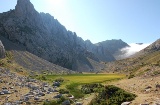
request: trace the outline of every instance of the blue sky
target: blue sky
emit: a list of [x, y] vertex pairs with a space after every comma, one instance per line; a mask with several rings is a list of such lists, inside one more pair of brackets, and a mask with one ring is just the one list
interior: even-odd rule
[[[140, 42], [145, 43], [151, 43], [160, 38], [160, 0], [30, 0], [33, 4], [35, 8], [38, 12], [42, 12], [49, 13], [55, 18], [69, 30], [76, 32], [78, 36], [82, 37], [85, 41], [87, 39], [91, 40], [91, 42], [95, 43], [106, 40], [115, 39], [121, 39], [126, 42], [129, 43], [136, 43]], [[10, 9], [14, 9], [16, 4], [17, 0], [0, 0], [0, 12], [4, 12], [9, 10]]]

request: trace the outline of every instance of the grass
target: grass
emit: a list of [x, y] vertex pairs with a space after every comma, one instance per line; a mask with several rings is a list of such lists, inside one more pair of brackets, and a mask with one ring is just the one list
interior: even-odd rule
[[[125, 77], [125, 75], [119, 74], [72, 74], [70, 75], [46, 75], [46, 78], [50, 80], [54, 80], [58, 78], [63, 78], [66, 82], [67, 80], [67, 84], [70, 83], [77, 83], [81, 84], [92, 83], [102, 83], [104, 82], [113, 80], [123, 78]], [[64, 84], [66, 83], [65, 81]]]
[[105, 83], [109, 81], [118, 80], [125, 77], [125, 75], [119, 74], [71, 74], [69, 75], [45, 75], [46, 79], [47, 80], [51, 82], [52, 82], [58, 79], [59, 78], [63, 79], [61, 78], [63, 78], [64, 82], [63, 80], [61, 87], [60, 88], [69, 90], [69, 92], [73, 95], [74, 95], [75, 98], [81, 98], [85, 96], [85, 94], [81, 92], [81, 86], [85, 84], [98, 83]]

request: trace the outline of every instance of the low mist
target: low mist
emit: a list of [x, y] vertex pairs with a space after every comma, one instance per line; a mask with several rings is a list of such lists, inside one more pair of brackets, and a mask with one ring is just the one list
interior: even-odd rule
[[132, 43], [128, 45], [131, 47], [126, 47], [119, 50], [121, 51], [117, 51], [120, 53], [118, 54], [119, 55], [115, 54], [115, 57], [117, 60], [126, 58], [136, 53], [150, 45], [151, 44], [140, 44]]
[[126, 47], [121, 49], [122, 52], [125, 52], [124, 56], [127, 57], [128, 57], [136, 53], [137, 52], [138, 52], [143, 49], [150, 45], [151, 44], [139, 44], [133, 43], [128, 45], [130, 45], [130, 47]]

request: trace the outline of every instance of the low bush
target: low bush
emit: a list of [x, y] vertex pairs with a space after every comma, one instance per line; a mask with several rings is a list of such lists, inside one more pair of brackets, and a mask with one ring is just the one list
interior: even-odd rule
[[64, 78], [58, 78], [54, 80], [56, 81], [54, 82], [64, 82]]
[[112, 85], [108, 85], [110, 86], [107, 86], [104, 88], [103, 89], [101, 92], [99, 92], [98, 96], [97, 96], [91, 101], [89, 105], [122, 105], [120, 104], [127, 101], [131, 101], [135, 99], [136, 95], [125, 91], [124, 90]]
[[130, 74], [128, 78], [129, 79], [134, 78], [136, 76], [134, 74]]
[[93, 83], [95, 84], [88, 84], [82, 85], [81, 91], [85, 94], [90, 94], [91, 93], [98, 92], [103, 88], [101, 87], [105, 87], [103, 85], [98, 83]]
[[69, 92], [69, 91], [65, 89], [61, 89], [60, 88], [59, 93], [64, 94], [68, 94]]

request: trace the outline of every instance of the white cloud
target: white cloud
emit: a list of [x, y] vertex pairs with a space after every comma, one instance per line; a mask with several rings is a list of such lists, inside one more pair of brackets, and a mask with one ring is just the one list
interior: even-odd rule
[[133, 43], [129, 44], [130, 46], [131, 47], [126, 47], [121, 49], [120, 51], [123, 52], [124, 55], [120, 55], [122, 56], [120, 57], [124, 56], [122, 57], [124, 58], [128, 57], [136, 53], [137, 52], [138, 52], [143, 49], [150, 45], [150, 44], [145, 43], [147, 44], [140, 44]]

